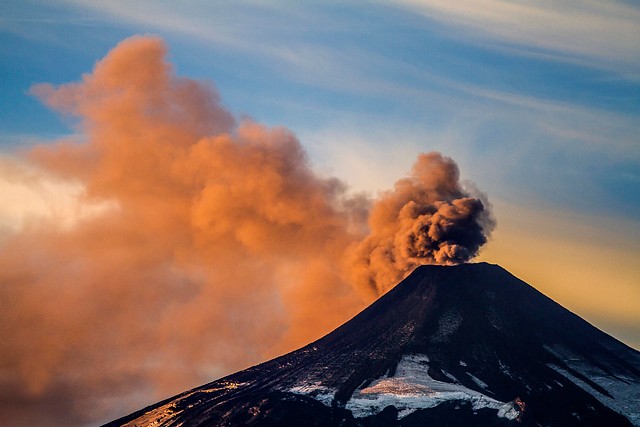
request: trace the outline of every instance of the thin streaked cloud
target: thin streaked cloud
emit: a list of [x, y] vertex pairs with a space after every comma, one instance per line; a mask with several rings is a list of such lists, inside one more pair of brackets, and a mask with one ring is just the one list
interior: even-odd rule
[[441, 0], [394, 0], [387, 3], [401, 7], [452, 27], [466, 38], [477, 37], [485, 41], [518, 45], [525, 49], [537, 49], [559, 53], [572, 58], [590, 58], [595, 66], [614, 69], [627, 77], [638, 78], [640, 70], [640, 8], [617, 1], [568, 1], [558, 2], [540, 1], [474, 0], [449, 1]]

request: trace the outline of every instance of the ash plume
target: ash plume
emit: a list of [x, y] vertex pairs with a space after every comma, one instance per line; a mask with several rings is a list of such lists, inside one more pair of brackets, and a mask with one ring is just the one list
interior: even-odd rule
[[378, 296], [385, 292], [418, 266], [424, 264], [436, 264], [451, 265], [465, 262], [475, 257], [494, 226], [487, 203], [465, 191], [460, 183], [458, 167], [453, 160], [438, 153], [427, 153], [419, 156], [409, 177], [397, 181], [393, 190], [383, 194], [374, 204], [369, 217], [370, 234], [362, 241], [350, 249], [353, 262], [352, 277], [357, 286], [366, 291], [373, 288]]
[[3, 344], [0, 350], [0, 420], [14, 419], [25, 425], [80, 425], [114, 417], [114, 407], [129, 410], [305, 344], [348, 319], [419, 263], [459, 263], [474, 257], [488, 230], [479, 226], [488, 216], [485, 204], [461, 189], [454, 161], [433, 153], [420, 156], [411, 176], [396, 183], [395, 189], [375, 201], [361, 195], [350, 195], [344, 182], [316, 175], [299, 140], [285, 128], [268, 128], [250, 120], [238, 121], [221, 103], [218, 94], [210, 85], [176, 76], [166, 58], [166, 45], [155, 37], [134, 37], [121, 42], [79, 82], [56, 86], [39, 84], [31, 92], [56, 111], [75, 117], [81, 138], [42, 145], [15, 155], [37, 173], [21, 174], [8, 167], [0, 168], [1, 178], [46, 190], [46, 177], [74, 183], [74, 210], [100, 205], [63, 226], [56, 215], [29, 219], [28, 224], [0, 236], [0, 322]]

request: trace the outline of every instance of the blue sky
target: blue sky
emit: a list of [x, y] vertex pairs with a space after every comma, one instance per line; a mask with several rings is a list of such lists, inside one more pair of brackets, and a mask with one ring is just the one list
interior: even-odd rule
[[[404, 175], [420, 152], [438, 150], [458, 161], [463, 177], [472, 181], [492, 200], [499, 227], [480, 258], [500, 264], [579, 314], [636, 347], [640, 347], [640, 111], [640, 3], [633, 1], [521, 1], [490, 0], [449, 2], [437, 0], [316, 2], [99, 1], [73, 0], [53, 2], [28, 0], [3, 2], [0, 8], [0, 144], [4, 154], [73, 133], [73, 121], [49, 110], [27, 92], [35, 82], [58, 84], [77, 80], [122, 39], [138, 33], [162, 36], [169, 47], [170, 59], [179, 75], [213, 81], [229, 110], [268, 125], [287, 127], [299, 137], [318, 172], [345, 180], [356, 191], [374, 192], [390, 188], [395, 180]], [[20, 201], [4, 199], [1, 221], [14, 221]]]
[[[640, 5], [639, 1], [593, 0], [462, 0], [294, 1], [116, 0], [9, 0], [0, 4], [0, 268], [7, 281], [0, 290], [1, 321], [8, 344], [0, 356], [6, 387], [0, 387], [0, 405], [18, 420], [34, 415], [32, 425], [97, 425], [167, 396], [257, 362], [291, 348], [280, 344], [303, 318], [317, 330], [317, 316], [296, 316], [297, 302], [311, 300], [312, 309], [331, 305], [313, 299], [319, 296], [338, 306], [319, 322], [325, 326], [355, 306], [342, 293], [330, 293], [344, 283], [298, 291], [287, 283], [269, 288], [261, 259], [241, 259], [231, 277], [250, 282], [256, 274], [260, 282], [236, 299], [236, 280], [208, 283], [236, 254], [216, 247], [182, 246], [184, 236], [161, 228], [160, 245], [169, 245], [167, 260], [155, 242], [154, 215], [142, 230], [154, 230], [151, 236], [130, 228], [105, 246], [83, 224], [92, 224], [111, 235], [109, 212], [118, 212], [118, 201], [83, 199], [84, 184], [37, 170], [26, 153], [37, 144], [51, 145], [61, 138], [78, 142], [88, 137], [75, 119], [50, 110], [29, 92], [35, 83], [63, 84], [82, 80], [119, 42], [135, 35], [155, 35], [165, 41], [176, 75], [213, 83], [229, 111], [269, 126], [283, 126], [298, 137], [318, 175], [341, 178], [352, 191], [377, 196], [407, 174], [420, 152], [439, 151], [457, 161], [463, 177], [489, 196], [498, 225], [477, 259], [500, 265], [603, 330], [640, 350]], [[326, 274], [326, 257], [303, 265], [287, 259], [269, 270], [301, 278], [300, 266]], [[108, 268], [83, 271], [106, 259]], [[148, 249], [149, 257], [133, 255]]]

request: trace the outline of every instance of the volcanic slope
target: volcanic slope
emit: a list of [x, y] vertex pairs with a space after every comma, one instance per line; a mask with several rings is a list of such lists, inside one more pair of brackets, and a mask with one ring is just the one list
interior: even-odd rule
[[296, 351], [186, 392], [107, 424], [108, 427], [123, 426], [424, 426], [621, 426], [640, 425], [640, 353], [594, 327], [498, 266], [480, 263], [454, 266], [422, 266], [354, 318], [326, 336]]

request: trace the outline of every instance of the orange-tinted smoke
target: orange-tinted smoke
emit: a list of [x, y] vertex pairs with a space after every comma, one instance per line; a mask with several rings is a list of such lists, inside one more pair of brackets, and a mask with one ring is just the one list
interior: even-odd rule
[[[334, 269], [345, 247], [360, 236], [348, 232], [357, 212], [357, 200], [345, 197], [342, 183], [320, 178], [311, 171], [304, 151], [294, 136], [284, 129], [269, 129], [247, 120], [237, 125], [233, 116], [220, 105], [217, 93], [207, 85], [176, 77], [165, 59], [165, 45], [156, 38], [137, 37], [122, 42], [80, 82], [56, 87], [41, 84], [32, 89], [50, 107], [77, 118], [84, 141], [40, 146], [29, 153], [30, 160], [51, 174], [84, 184], [86, 202], [110, 201], [111, 210], [64, 230], [46, 220], [4, 240], [0, 252], [0, 322], [3, 326], [0, 386], [3, 412], [22, 406], [24, 413], [47, 413], [55, 406], [71, 420], [60, 414], [44, 417], [47, 422], [71, 425], [100, 414], [100, 406], [110, 398], [119, 403], [132, 393], [151, 388], [150, 399], [176, 392], [304, 343], [342, 322], [363, 305]], [[43, 418], [30, 423], [42, 426]]]
[[[362, 196], [348, 196], [344, 183], [315, 175], [297, 138], [284, 128], [267, 128], [249, 120], [239, 122], [222, 106], [215, 90], [209, 85], [177, 77], [165, 59], [166, 45], [155, 37], [133, 37], [117, 45], [81, 82], [54, 87], [43, 83], [31, 90], [52, 108], [76, 118], [82, 139], [42, 145], [26, 153], [26, 161], [50, 174], [85, 186], [85, 203], [106, 203], [102, 214], [84, 217], [71, 227], [61, 227], [46, 218], [0, 240], [0, 322], [3, 344], [0, 348], [0, 418], [27, 425], [78, 425], [105, 421], [148, 403], [302, 345], [342, 323], [415, 265], [428, 262], [460, 262], [474, 255], [478, 247], [461, 242], [433, 247], [436, 234], [446, 241], [483, 212], [481, 202], [464, 196], [454, 162], [434, 154], [421, 156], [411, 177], [397, 182], [395, 190], [376, 202], [369, 219], [371, 234], [367, 237], [366, 222], [371, 202]], [[457, 224], [453, 233], [448, 222]]]
[[378, 296], [391, 288], [418, 266], [424, 264], [439, 264], [448, 265], [466, 262], [476, 256], [481, 246], [485, 243], [494, 223], [480, 198], [470, 196], [468, 191], [464, 190], [459, 180], [459, 170], [454, 161], [437, 153], [427, 153], [419, 156], [410, 176], [396, 182], [394, 190], [384, 194], [374, 204], [369, 218], [370, 234], [362, 241], [350, 249], [352, 260], [352, 281], [361, 289], [373, 289]]

